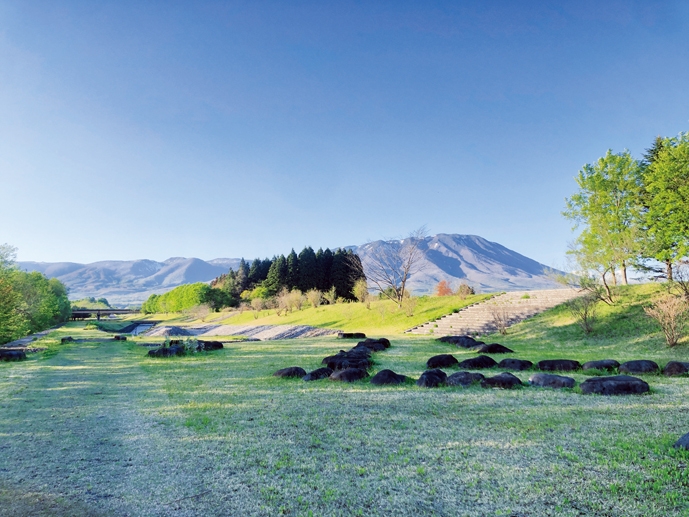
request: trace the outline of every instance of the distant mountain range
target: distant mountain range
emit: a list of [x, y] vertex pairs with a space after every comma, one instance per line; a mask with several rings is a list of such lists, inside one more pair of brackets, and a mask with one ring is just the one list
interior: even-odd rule
[[102, 261], [89, 264], [83, 264], [67, 262], [55, 263], [33, 262], [19, 262], [18, 266], [23, 270], [40, 272], [51, 278], [56, 277], [69, 288], [69, 297], [74, 300], [88, 297], [105, 298], [112, 304], [121, 305], [138, 304], [144, 301], [152, 294], [161, 294], [185, 283], [207, 282], [233, 268], [238, 268], [240, 259], [227, 259], [223, 258], [206, 261], [196, 258], [184, 258], [174, 257], [161, 262], [150, 260], [110, 261]]
[[[68, 287], [70, 300], [88, 297], [107, 298], [111, 304], [122, 305], [142, 303], [151, 294], [162, 294], [181, 284], [197, 282], [208, 282], [232, 268], [237, 269], [240, 259], [220, 258], [208, 261], [195, 258], [171, 258], [161, 262], [146, 260], [118, 261], [104, 261], [88, 264], [70, 263], [19, 262], [18, 266], [24, 270], [41, 272], [50, 277], [56, 277]], [[424, 252], [420, 271], [413, 275], [408, 285], [415, 294], [430, 294], [439, 281], [446, 280], [453, 286], [465, 281], [479, 292], [509, 290], [527, 290], [558, 287], [548, 275], [548, 267], [500, 245], [477, 236], [452, 234], [439, 234], [425, 239], [421, 246]], [[376, 241], [364, 245], [347, 247], [359, 254], [366, 270], [375, 250], [382, 246], [399, 248], [403, 241]]]

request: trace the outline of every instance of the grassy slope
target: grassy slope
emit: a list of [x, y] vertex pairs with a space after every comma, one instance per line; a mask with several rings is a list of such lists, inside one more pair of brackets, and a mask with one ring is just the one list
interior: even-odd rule
[[[273, 378], [272, 372], [283, 366], [301, 365], [308, 370], [319, 366], [320, 358], [344, 346], [335, 338], [233, 344], [224, 350], [197, 357], [157, 360], [145, 358], [146, 350], [130, 341], [57, 345], [60, 335], [103, 336], [96, 331], [83, 331], [78, 322], [51, 335], [45, 342], [60, 353], [37, 354], [24, 363], [0, 364], [0, 447], [0, 515], [231, 515], [565, 515], [652, 516], [689, 514], [689, 453], [670, 447], [679, 435], [689, 431], [685, 417], [689, 408], [689, 378], [646, 377], [654, 393], [635, 397], [582, 396], [575, 390], [556, 391], [528, 388], [515, 391], [484, 390], [479, 387], [426, 390], [412, 385], [382, 388], [363, 382], [346, 385], [324, 381], [311, 383]], [[517, 356], [536, 360], [550, 357], [597, 358], [687, 359], [687, 344], [669, 351], [633, 302], [645, 288], [635, 288], [620, 305], [603, 313], [599, 332], [584, 339], [567, 314], [557, 309], [512, 328], [508, 336], [495, 339], [517, 349]], [[460, 360], [475, 354], [435, 342], [430, 338], [397, 336], [391, 349], [376, 355], [376, 370], [386, 368], [417, 377], [432, 354], [453, 352]], [[526, 381], [531, 371], [517, 374]]]
[[[210, 322], [237, 325], [310, 325], [318, 327], [334, 328], [345, 331], [357, 331], [375, 334], [400, 334], [412, 327], [440, 317], [467, 306], [491, 298], [493, 294], [470, 296], [463, 300], [453, 296], [443, 297], [419, 297], [413, 316], [409, 317], [390, 300], [377, 300], [372, 302], [369, 310], [363, 303], [345, 303], [332, 306], [324, 305], [317, 308], [310, 307], [297, 311], [277, 316], [274, 310], [262, 310], [258, 319], [252, 311], [232, 313], [221, 318], [216, 314], [211, 314], [202, 320], [206, 323]], [[189, 319], [179, 315], [179, 321], [189, 323]], [[149, 319], [159, 319], [158, 315], [151, 315]], [[168, 322], [176, 321], [169, 318]]]

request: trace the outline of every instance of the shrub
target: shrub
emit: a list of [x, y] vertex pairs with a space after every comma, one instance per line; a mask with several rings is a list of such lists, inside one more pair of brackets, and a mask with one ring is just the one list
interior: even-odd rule
[[435, 289], [436, 295], [437, 296], [441, 297], [442, 296], [448, 296], [453, 294], [452, 290], [446, 280], [442, 280], [437, 284]]
[[336, 290], [334, 286], [330, 288], [330, 290], [324, 293], [323, 294], [323, 298], [329, 303], [327, 304], [333, 305], [337, 303], [337, 299]]
[[319, 290], [314, 288], [307, 291], [306, 296], [310, 304], [315, 308], [319, 307], [321, 305], [323, 298], [323, 294]]
[[644, 310], [647, 315], [657, 321], [663, 331], [668, 346], [672, 347], [676, 345], [683, 335], [687, 322], [689, 314], [689, 303], [682, 297], [669, 294], [657, 300], [654, 304], [649, 307], [644, 307]]
[[590, 334], [593, 329], [593, 323], [595, 322], [596, 310], [599, 299], [596, 295], [589, 293], [588, 294], [575, 298], [566, 302], [566, 307], [584, 331], [585, 334]]
[[457, 289], [455, 293], [459, 298], [463, 300], [464, 299], [471, 295], [475, 294], [475, 290], [472, 287], [465, 283], [461, 283]]

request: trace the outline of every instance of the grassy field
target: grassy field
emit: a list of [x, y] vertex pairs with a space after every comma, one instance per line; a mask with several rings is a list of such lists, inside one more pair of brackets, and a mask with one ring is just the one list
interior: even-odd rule
[[310, 307], [277, 316], [274, 310], [264, 310], [257, 314], [251, 311], [224, 313], [212, 313], [201, 320], [194, 320], [182, 315], [176, 316], [155, 314], [148, 317], [153, 320], [164, 319], [168, 323], [173, 324], [177, 321], [184, 323], [209, 323], [239, 325], [306, 325], [333, 328], [345, 331], [357, 331], [369, 333], [400, 334], [410, 328], [453, 312], [472, 304], [482, 302], [495, 294], [471, 295], [463, 300], [455, 296], [439, 297], [419, 297], [413, 315], [409, 316], [391, 300], [378, 300], [372, 301], [369, 308], [361, 303], [342, 303], [334, 305], [323, 305], [317, 308]]
[[[422, 389], [411, 383], [396, 387], [375, 387], [366, 381], [350, 384], [275, 379], [271, 374], [280, 367], [299, 365], [308, 370], [318, 367], [321, 358], [345, 346], [342, 340], [331, 338], [235, 343], [218, 352], [170, 360], [150, 359], [137, 341], [113, 342], [97, 330], [83, 330], [84, 323], [71, 323], [40, 343], [49, 349], [22, 363], [0, 363], [0, 515], [267, 515], [369, 515], [650, 516], [689, 515], [689, 452], [672, 449], [673, 441], [689, 430], [689, 377], [644, 376], [653, 389], [649, 395], [627, 397], [583, 396], [578, 389], [557, 391], [527, 387], [513, 391], [485, 390], [479, 387]], [[517, 350], [513, 357], [537, 360], [549, 358], [600, 359], [689, 360], [687, 343], [668, 350], [654, 326], [641, 314], [640, 304], [654, 287], [630, 288], [617, 307], [602, 310], [597, 331], [585, 338], [565, 312], [556, 309], [512, 328], [508, 335], [491, 338]], [[431, 354], [453, 353], [459, 360], [476, 355], [423, 337], [395, 336], [390, 349], [376, 354], [373, 372], [385, 367], [418, 378]], [[92, 340], [59, 345], [58, 339], [65, 335]], [[516, 373], [524, 381], [534, 372]]]

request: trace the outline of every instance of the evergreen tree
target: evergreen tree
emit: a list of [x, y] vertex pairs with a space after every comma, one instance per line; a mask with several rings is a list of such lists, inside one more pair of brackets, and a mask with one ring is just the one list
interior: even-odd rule
[[299, 279], [298, 286], [301, 291], [306, 292], [311, 289], [317, 288], [318, 282], [318, 270], [316, 260], [316, 255], [314, 251], [311, 247], [305, 247], [300, 253], [298, 257], [299, 263]]
[[300, 275], [299, 268], [299, 260], [297, 255], [293, 248], [287, 258], [287, 286], [289, 290], [293, 289], [298, 288], [299, 284]]
[[331, 279], [332, 283], [335, 288], [337, 297], [352, 300], [356, 299], [353, 293], [354, 286], [357, 280], [362, 279], [366, 280], [361, 262], [359, 257], [350, 250], [339, 249], [334, 253], [331, 272]]
[[261, 262], [260, 277], [260, 281], [264, 281], [267, 277], [271, 266], [273, 261], [271, 259], [267, 258]]
[[273, 259], [265, 281], [264, 280], [263, 285], [268, 291], [271, 296], [276, 294], [281, 288], [287, 286], [288, 270], [287, 261], [283, 254]]
[[249, 287], [249, 267], [246, 263], [244, 259], [245, 258], [241, 258], [236, 275], [235, 282], [235, 288], [237, 293], [240, 294]]
[[317, 267], [320, 274], [318, 286], [318, 289], [323, 292], [328, 291], [333, 285], [331, 276], [333, 260], [333, 254], [330, 249], [326, 248], [326, 250], [322, 252], [320, 257], [317, 257], [318, 263]]
[[249, 271], [248, 277], [250, 286], [253, 287], [260, 283], [265, 278], [260, 278], [261, 269], [262, 267], [262, 263], [261, 259], [257, 258], [252, 261]]

